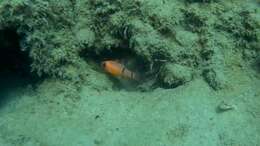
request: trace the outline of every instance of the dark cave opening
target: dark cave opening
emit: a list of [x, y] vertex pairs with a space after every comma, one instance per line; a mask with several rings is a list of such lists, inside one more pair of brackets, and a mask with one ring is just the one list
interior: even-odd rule
[[[134, 53], [130, 48], [123, 46], [125, 47], [116, 47], [112, 49], [103, 49], [103, 50], [98, 52], [85, 50], [85, 51], [81, 53], [88, 62], [90, 61], [94, 62], [99, 66], [101, 67], [101, 62], [109, 60], [117, 61], [124, 65], [127, 68], [133, 71], [137, 72], [144, 73], [148, 70], [149, 70], [149, 66], [147, 65], [148, 63], [139, 56]], [[88, 50], [95, 50], [95, 48], [91, 49]]]
[[24, 51], [22, 51], [20, 44], [21, 38], [16, 31], [16, 29], [12, 28], [6, 28], [0, 30], [0, 83], [0, 90], [1, 94], [9, 89], [25, 86], [34, 82], [36, 78], [31, 72], [30, 67], [31, 61], [28, 55], [28, 52]]
[[[95, 50], [99, 50], [96, 48], [89, 48], [80, 53], [82, 58], [84, 58], [88, 63], [92, 62], [92, 65], [95, 66], [94, 69], [102, 73], [107, 74], [107, 75], [114, 84], [115, 89], [117, 89], [136, 90], [138, 87], [138, 85], [141, 85], [145, 83], [152, 76], [148, 74], [150, 68], [149, 63], [145, 60], [144, 60], [142, 56], [138, 56], [130, 47], [126, 46], [121, 46], [119, 47], [115, 47], [111, 49], [103, 49], [100, 51], [96, 52]], [[117, 61], [129, 70], [139, 75], [139, 76], [138, 80], [122, 78], [118, 78], [106, 72], [103, 68], [101, 64], [104, 61], [109, 61], [107, 60]]]

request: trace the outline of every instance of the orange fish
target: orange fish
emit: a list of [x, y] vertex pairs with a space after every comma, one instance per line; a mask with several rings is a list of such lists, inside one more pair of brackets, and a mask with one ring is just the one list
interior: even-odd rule
[[108, 60], [107, 61], [103, 61], [101, 64], [102, 68], [107, 72], [113, 76], [116, 77], [121, 77], [129, 79], [136, 80], [138, 81], [139, 80], [139, 76], [135, 73], [129, 70], [123, 65], [118, 62], [119, 61]]

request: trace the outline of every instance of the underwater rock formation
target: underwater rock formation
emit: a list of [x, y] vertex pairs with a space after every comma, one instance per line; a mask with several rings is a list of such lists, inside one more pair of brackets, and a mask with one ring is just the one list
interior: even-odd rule
[[168, 63], [161, 68], [159, 75], [159, 79], [158, 82], [161, 82], [162, 86], [162, 87], [167, 88], [173, 88], [184, 84], [192, 80], [193, 75], [192, 74], [192, 70], [190, 68], [180, 65], [176, 64], [172, 64]]
[[[109, 1], [105, 0], [65, 1], [61, 2], [53, 0], [45, 0], [47, 1], [35, 0], [30, 1], [24, 0], [20, 0], [14, 1], [4, 0], [0, 2], [0, 29], [12, 28], [20, 37], [21, 50], [26, 51], [31, 61], [31, 70], [40, 76], [43, 75], [64, 79], [77, 80], [84, 75], [87, 81], [96, 76], [103, 76], [103, 72], [97, 69], [101, 60], [108, 59], [117, 59], [121, 57], [139, 61], [139, 64], [133, 65], [136, 68], [143, 68], [142, 73], [151, 76], [160, 76], [165, 84], [166, 82], [171, 87], [175, 87], [191, 79], [190, 75], [186, 75], [183, 71], [178, 72], [179, 69], [186, 70], [186, 68], [178, 67], [174, 70], [169, 71], [160, 68], [167, 65], [170, 61], [190, 68], [189, 74], [198, 74], [204, 77], [213, 89], [219, 89], [223, 81], [220, 77], [219, 73], [227, 67], [223, 60], [227, 58], [227, 63], [232, 63], [232, 58], [238, 57], [237, 64], [244, 64], [255, 61], [260, 52], [259, 43], [260, 35], [259, 24], [259, 8], [253, 7], [250, 9], [242, 7], [248, 2], [240, 0], [235, 3], [212, 0], [198, 0], [176, 1], [163, 0], [153, 1], [127, 0], [123, 1], [115, 0]], [[167, 77], [170, 76], [177, 80], [173, 80]], [[207, 7], [203, 7], [206, 3]], [[236, 13], [235, 18], [233, 13]]]
[[219, 0], [186, 0], [189, 2], [201, 2], [205, 3], [210, 2], [215, 2]]

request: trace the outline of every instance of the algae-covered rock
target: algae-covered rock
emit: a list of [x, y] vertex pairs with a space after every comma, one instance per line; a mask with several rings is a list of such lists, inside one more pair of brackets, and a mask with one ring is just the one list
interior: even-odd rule
[[196, 6], [191, 6], [190, 8], [183, 10], [184, 12], [184, 18], [186, 29], [187, 29], [194, 32], [199, 32], [199, 33], [203, 31], [208, 24], [208, 22], [207, 22], [209, 18], [208, 19], [209, 15], [208, 16], [207, 11], [204, 12], [203, 10], [199, 10]]
[[187, 2], [198, 2], [202, 3], [215, 2], [219, 0], [217, 0], [187, 0]]
[[85, 46], [89, 47], [94, 43], [95, 39], [95, 33], [88, 28], [81, 28], [83, 29], [76, 30], [76, 38], [79, 43]]
[[73, 17], [71, 4], [68, 0], [61, 3], [54, 1], [42, 1], [38, 0], [32, 1], [27, 1], [19, 0], [17, 1], [1, 1], [0, 6], [0, 11], [2, 15], [0, 17], [0, 28], [3, 29], [10, 28], [17, 32], [20, 38], [21, 49], [27, 51], [32, 62], [31, 66], [32, 70], [36, 72], [40, 76], [43, 74], [54, 76], [58, 76], [62, 71], [64, 66], [75, 63], [77, 59], [76, 55], [78, 50], [79, 50], [76, 46], [76, 42], [72, 32], [71, 32], [70, 28], [73, 24]]
[[[202, 0], [168, 1], [162, 0], [142, 1], [138, 0], [134, 1], [128, 0], [121, 1], [115, 0], [95, 0], [77, 1], [35, 0], [31, 1], [27, 0], [17, 0], [15, 1], [3, 0], [0, 3], [0, 29], [12, 28], [18, 34], [20, 38], [21, 49], [27, 52], [31, 61], [31, 70], [39, 75], [46, 75], [58, 78], [66, 79], [77, 80], [79, 76], [89, 73], [95, 77], [96, 72], [103, 73], [92, 67], [99, 64], [101, 60], [110, 59], [130, 58], [134, 60], [138, 60], [140, 63], [132, 67], [135, 69], [143, 68], [142, 73], [153, 73], [154, 77], [159, 76], [161, 80], [157, 80], [165, 86], [170, 87], [177, 86], [189, 81], [192, 73], [203, 71], [202, 75], [213, 88], [221, 86], [218, 79], [221, 73], [226, 67], [223, 58], [227, 63], [232, 62], [228, 58], [232, 58], [232, 55], [224, 55], [216, 58], [220, 52], [223, 54], [229, 54], [236, 53], [235, 57], [242, 55], [245, 62], [254, 62], [260, 52], [259, 45], [259, 8], [240, 0], [235, 3], [229, 1], [209, 0]], [[162, 63], [168, 64], [160, 69]], [[95, 65], [90, 64], [89, 60], [96, 63]], [[169, 65], [169, 62], [174, 62], [176, 65]], [[84, 62], [89, 65], [81, 67]], [[208, 71], [204, 68], [210, 68]], [[239, 59], [240, 63], [244, 62]]]
[[170, 52], [171, 46], [170, 48], [169, 42], [166, 41], [161, 39], [158, 33], [152, 27], [152, 26], [139, 20], [135, 20], [131, 22], [131, 24], [133, 28], [134, 33], [130, 40], [130, 47], [134, 49], [134, 51], [137, 55], [141, 56], [146, 60], [151, 61], [151, 62], [156, 59], [170, 59]]
[[215, 90], [224, 89], [224, 88], [228, 86], [226, 86], [227, 84], [227, 80], [223, 72], [224, 71], [219, 70], [209, 69], [207, 71], [206, 69], [203, 73], [203, 75], [206, 81], [209, 85], [210, 86]]
[[159, 78], [158, 78], [160, 83], [161, 83], [163, 87], [168, 88], [173, 88], [184, 84], [192, 80], [193, 75], [192, 72], [191, 68], [180, 65], [179, 64], [167, 63], [161, 69], [159, 74]]
[[189, 32], [191, 31], [179, 30], [181, 31], [177, 31], [176, 34], [176, 40], [182, 45], [187, 48], [193, 48], [191, 47], [195, 46], [199, 39], [198, 35], [195, 33]]

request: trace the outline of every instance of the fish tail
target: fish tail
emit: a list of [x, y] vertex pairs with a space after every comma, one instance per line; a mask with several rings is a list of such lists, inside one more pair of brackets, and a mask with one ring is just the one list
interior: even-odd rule
[[129, 79], [135, 80], [139, 80], [139, 76], [135, 73], [125, 68], [123, 68], [122, 71], [122, 76]]
[[137, 81], [140, 81], [140, 75], [136, 73], [133, 73], [132, 78], [133, 79]]

